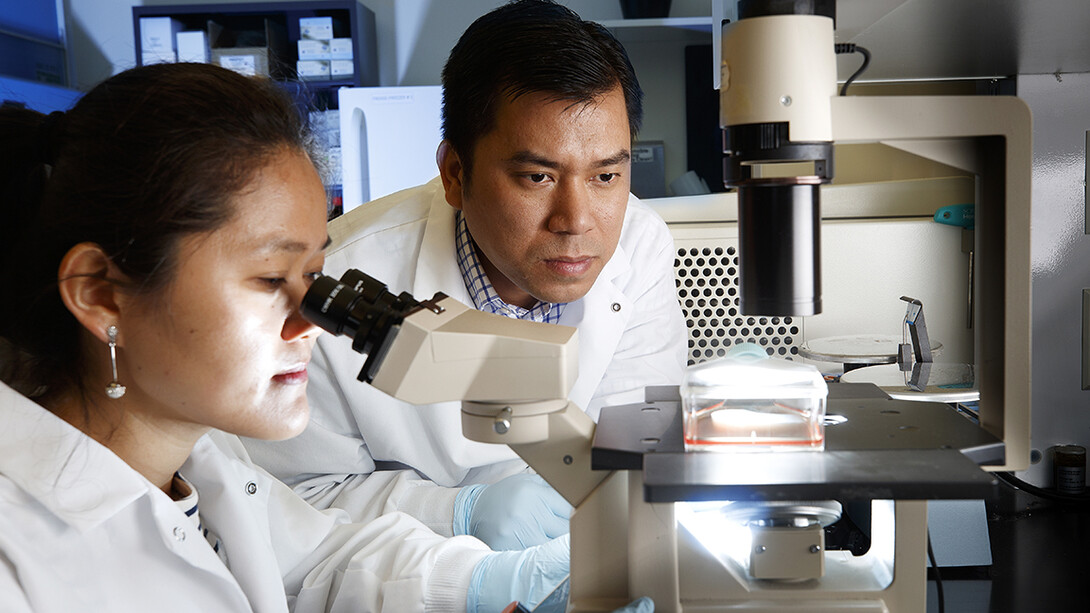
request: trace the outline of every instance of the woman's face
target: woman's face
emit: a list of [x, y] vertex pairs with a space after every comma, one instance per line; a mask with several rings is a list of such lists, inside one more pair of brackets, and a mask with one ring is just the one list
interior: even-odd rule
[[234, 218], [215, 231], [188, 237], [181, 242], [176, 277], [158, 299], [136, 299], [120, 313], [119, 379], [128, 389], [125, 399], [145, 417], [164, 427], [213, 427], [239, 435], [267, 439], [283, 439], [299, 433], [305, 427], [309, 412], [306, 398], [307, 366], [319, 330], [302, 318], [298, 309], [304, 294], [323, 265], [327, 240], [325, 191], [315, 169], [303, 152], [285, 151], [275, 156], [234, 200]]

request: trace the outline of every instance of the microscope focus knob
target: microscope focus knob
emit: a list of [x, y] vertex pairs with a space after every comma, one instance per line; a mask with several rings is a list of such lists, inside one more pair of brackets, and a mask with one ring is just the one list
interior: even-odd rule
[[511, 426], [511, 421], [512, 411], [510, 407], [506, 407], [496, 416], [493, 427], [494, 431], [498, 434], [506, 434], [509, 430]]

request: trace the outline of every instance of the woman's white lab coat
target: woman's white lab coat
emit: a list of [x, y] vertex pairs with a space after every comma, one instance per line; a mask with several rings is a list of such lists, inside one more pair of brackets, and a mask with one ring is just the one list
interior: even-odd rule
[[489, 549], [472, 537], [441, 538], [407, 515], [392, 512], [364, 525], [348, 523], [342, 510], [319, 512], [249, 461], [237, 438], [216, 431], [200, 439], [180, 473], [198, 490], [200, 519], [219, 537], [227, 558], [226, 567], [174, 501], [104, 447], [7, 386], [0, 384], [0, 550], [0, 612], [98, 611], [123, 612], [218, 611], [378, 611], [463, 610], [471, 570]]

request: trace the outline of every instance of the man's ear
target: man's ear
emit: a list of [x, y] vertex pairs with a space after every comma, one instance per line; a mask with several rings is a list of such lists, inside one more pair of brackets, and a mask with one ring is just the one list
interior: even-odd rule
[[123, 277], [100, 246], [94, 243], [84, 242], [76, 245], [69, 250], [63, 259], [58, 270], [58, 283], [60, 296], [66, 307], [85, 328], [103, 343], [107, 342], [106, 330], [109, 325], [117, 325], [120, 315], [118, 303], [119, 291], [113, 282]]
[[458, 210], [462, 210], [462, 197], [464, 181], [464, 168], [458, 155], [450, 145], [448, 141], [444, 140], [440, 143], [436, 155], [436, 159], [444, 189], [447, 202], [454, 208]]

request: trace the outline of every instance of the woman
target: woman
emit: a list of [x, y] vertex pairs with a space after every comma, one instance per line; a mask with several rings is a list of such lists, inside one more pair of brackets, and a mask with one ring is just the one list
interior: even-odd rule
[[86, 94], [71, 111], [47, 116], [24, 110], [0, 110], [0, 201], [6, 221], [0, 225], [0, 274], [6, 285], [0, 317], [0, 571], [0, 611], [108, 611], [463, 610], [497, 610], [513, 599], [541, 599], [518, 573], [563, 577], [567, 567], [566, 541], [520, 552], [494, 553], [473, 537], [442, 538], [405, 514], [389, 512], [364, 525], [350, 524], [337, 512], [318, 512], [250, 462], [234, 434], [275, 440], [295, 435], [307, 424], [306, 369], [318, 330], [301, 317], [297, 305], [324, 262], [326, 202], [298, 113], [277, 85], [204, 64], [163, 64], [123, 71]]

